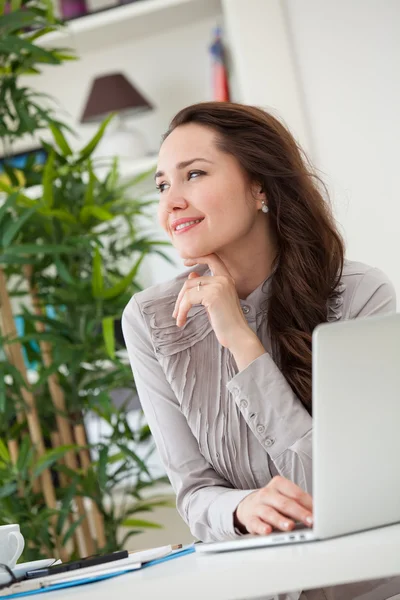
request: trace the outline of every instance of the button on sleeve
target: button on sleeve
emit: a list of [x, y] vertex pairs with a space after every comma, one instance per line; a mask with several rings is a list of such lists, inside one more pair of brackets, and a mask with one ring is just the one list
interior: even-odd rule
[[[238, 373], [226, 384], [229, 391], [239, 388], [239, 393], [233, 396], [242, 414], [251, 430], [259, 441], [267, 450], [273, 460], [286, 451], [309, 431], [312, 427], [312, 418], [291, 388], [269, 353], [265, 353], [253, 361], [244, 369]], [[245, 399], [247, 403], [246, 407], [242, 403]], [[250, 415], [256, 415], [252, 419]]]

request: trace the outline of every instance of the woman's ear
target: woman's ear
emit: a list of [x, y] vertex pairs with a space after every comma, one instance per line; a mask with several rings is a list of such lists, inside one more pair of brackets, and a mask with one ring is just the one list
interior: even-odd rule
[[258, 181], [253, 183], [252, 188], [252, 194], [257, 203], [257, 207], [261, 210], [263, 202], [267, 204], [267, 200], [266, 196], [262, 182]]

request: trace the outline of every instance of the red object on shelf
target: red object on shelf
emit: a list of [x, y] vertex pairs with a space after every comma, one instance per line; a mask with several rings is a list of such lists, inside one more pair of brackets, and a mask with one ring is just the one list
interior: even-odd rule
[[212, 72], [214, 100], [219, 101], [230, 101], [230, 97], [228, 77], [225, 52], [221, 34], [221, 28], [217, 27], [214, 32], [215, 38], [213, 43], [210, 48], [211, 53], [213, 60]]
[[85, 0], [60, 0], [60, 6], [61, 14], [63, 19], [70, 19], [82, 16], [87, 14], [88, 12], [86, 5]]

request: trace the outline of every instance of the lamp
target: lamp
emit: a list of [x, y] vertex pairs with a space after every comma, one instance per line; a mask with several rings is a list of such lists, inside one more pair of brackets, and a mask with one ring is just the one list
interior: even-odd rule
[[117, 113], [115, 129], [107, 130], [96, 150], [96, 155], [108, 157], [117, 156], [123, 159], [131, 160], [145, 156], [149, 152], [143, 135], [135, 129], [127, 125], [125, 121], [126, 117], [149, 111], [153, 108], [149, 101], [133, 86], [122, 73], [113, 73], [98, 77], [93, 81], [81, 119], [81, 123], [100, 122], [109, 114], [113, 112]]

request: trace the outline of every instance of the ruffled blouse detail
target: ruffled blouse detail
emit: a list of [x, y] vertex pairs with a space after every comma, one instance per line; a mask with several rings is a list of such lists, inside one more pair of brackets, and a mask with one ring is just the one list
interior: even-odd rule
[[201, 305], [195, 305], [190, 308], [185, 325], [181, 328], [176, 325], [176, 321], [172, 316], [177, 297], [175, 294], [153, 299], [143, 303], [142, 307], [142, 311], [150, 327], [150, 332], [154, 348], [157, 356], [162, 357], [170, 356], [178, 353], [192, 346], [203, 339], [213, 330], [207, 314], [205, 307]]
[[346, 290], [346, 286], [341, 280], [333, 292], [328, 300], [328, 305], [327, 322], [334, 322], [339, 320], [342, 318], [343, 314], [344, 293]]

